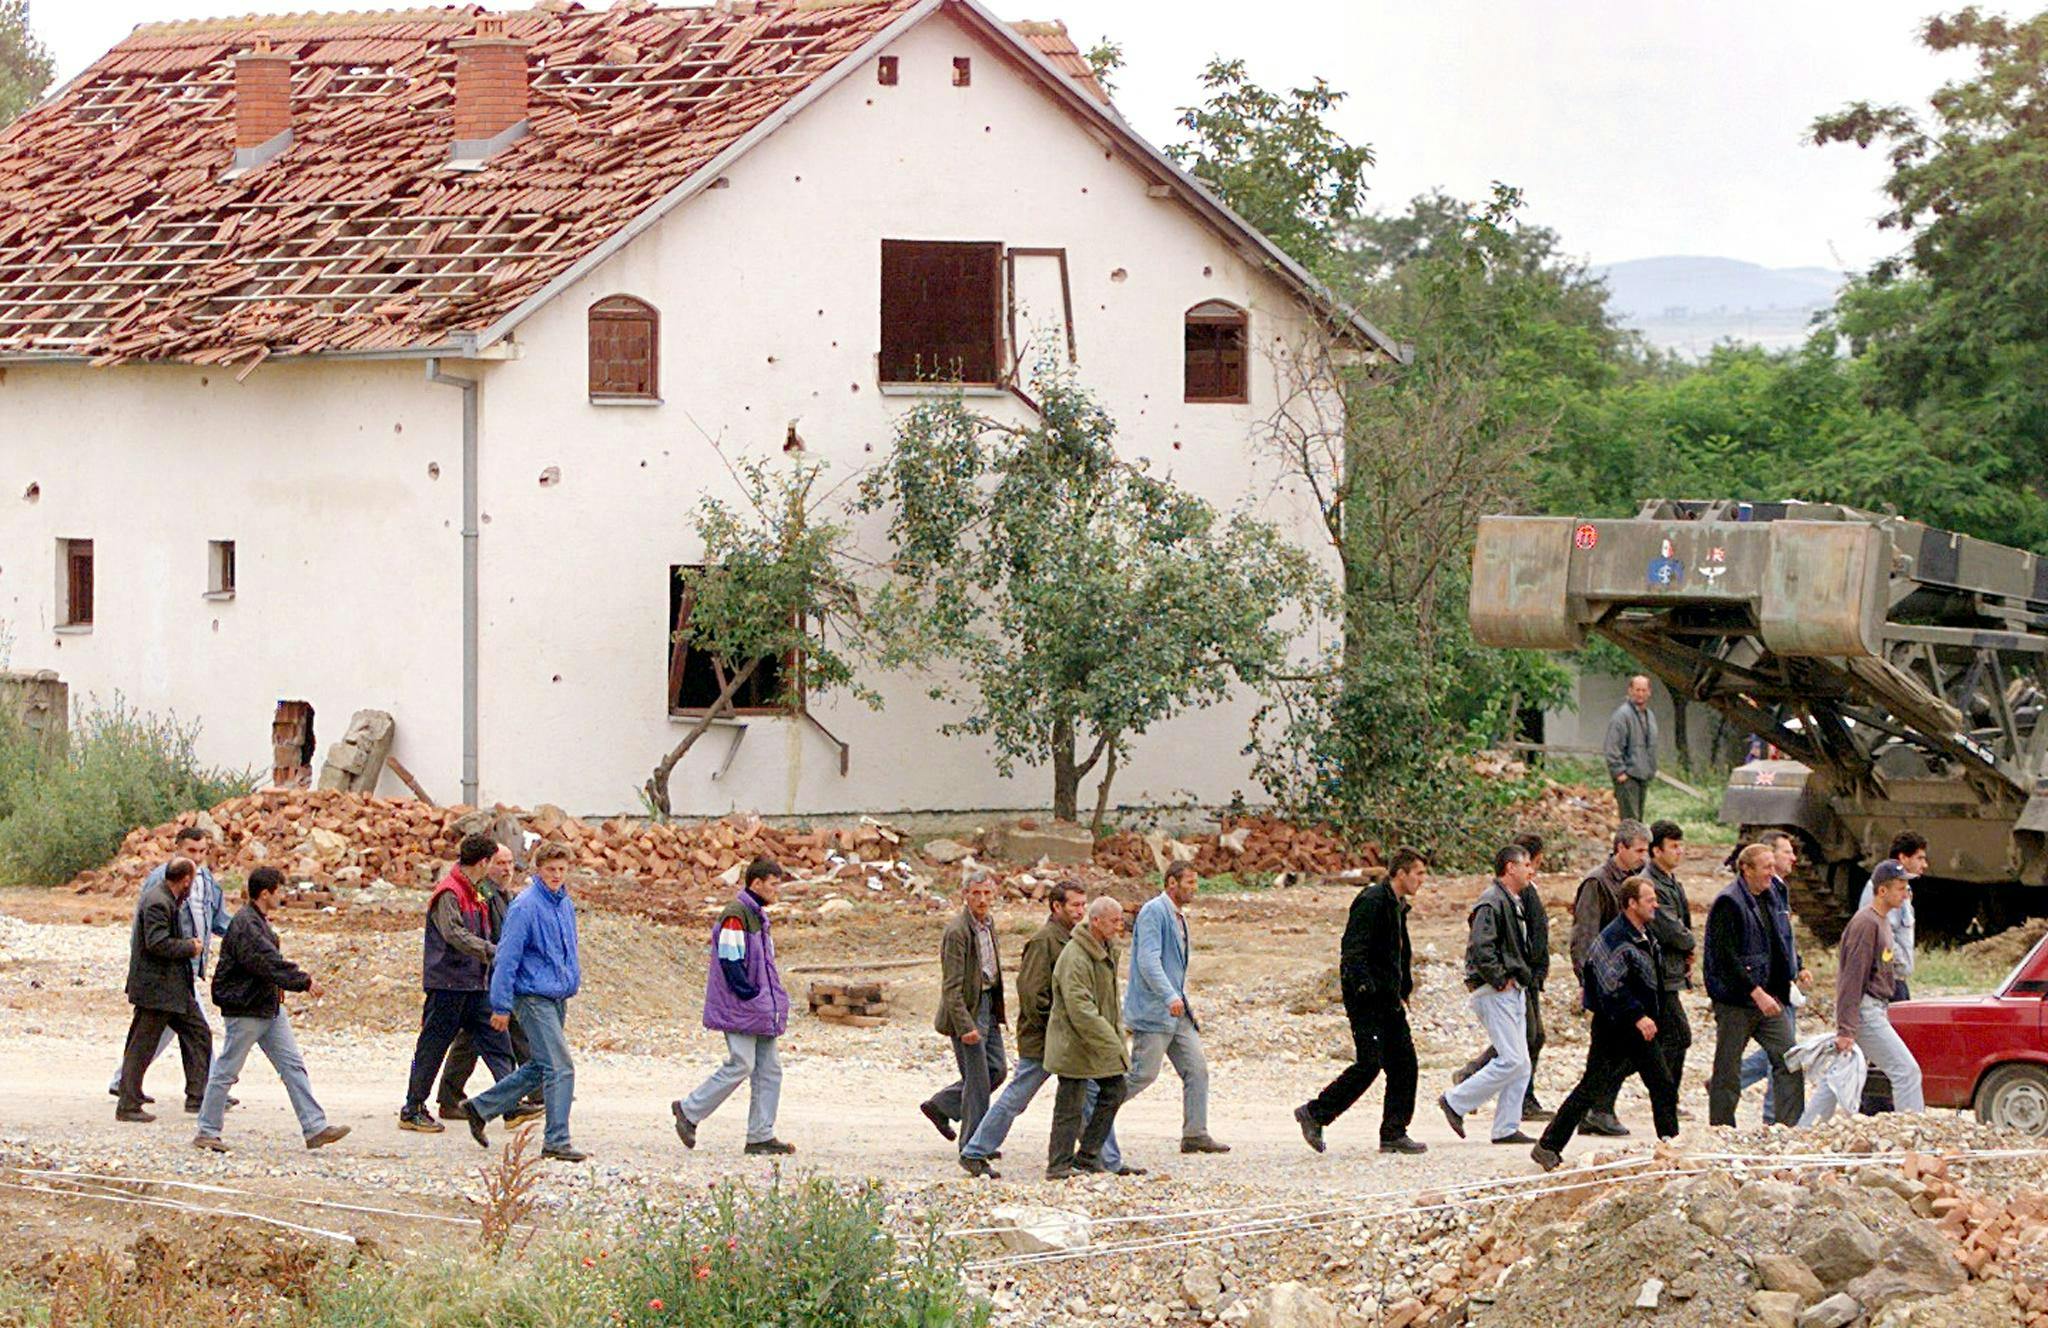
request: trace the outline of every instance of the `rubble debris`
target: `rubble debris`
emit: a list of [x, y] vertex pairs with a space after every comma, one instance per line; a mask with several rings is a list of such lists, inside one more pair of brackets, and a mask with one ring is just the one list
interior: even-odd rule
[[892, 1011], [886, 984], [881, 982], [814, 981], [809, 984], [807, 995], [808, 1009], [813, 1016], [826, 1022], [855, 1027], [876, 1027], [888, 1023]]
[[1032, 864], [1045, 861], [1054, 864], [1076, 864], [1090, 861], [1095, 848], [1095, 840], [1087, 828], [1071, 822], [1025, 818], [1012, 823], [999, 826], [987, 836], [991, 856], [1013, 863]]
[[1384, 868], [1378, 844], [1350, 845], [1325, 828], [1296, 825], [1275, 817], [1238, 817], [1225, 820], [1221, 833], [1187, 836], [1172, 840], [1127, 832], [1096, 841], [1094, 864], [1120, 876], [1145, 877], [1163, 869], [1162, 853], [1172, 860], [1190, 860], [1201, 877], [1291, 872], [1310, 877], [1374, 877]]
[[1090, 1240], [1090, 1219], [1084, 1214], [1068, 1210], [1038, 1205], [1001, 1205], [992, 1210], [990, 1217], [1004, 1246], [1013, 1252], [1026, 1254], [1065, 1252], [1086, 1248]]
[[395, 722], [388, 712], [366, 709], [354, 712], [341, 740], [330, 747], [318, 776], [317, 788], [367, 794], [374, 793], [392, 749], [395, 736]]

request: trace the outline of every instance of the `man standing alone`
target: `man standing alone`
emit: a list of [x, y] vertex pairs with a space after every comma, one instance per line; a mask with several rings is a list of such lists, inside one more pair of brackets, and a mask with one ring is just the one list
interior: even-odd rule
[[[1101, 1154], [1126, 1093], [1131, 1060], [1118, 1014], [1115, 938], [1122, 925], [1122, 907], [1114, 898], [1102, 895], [1088, 904], [1084, 926], [1076, 927], [1053, 967], [1053, 998], [1045, 1034], [1045, 1065], [1059, 1079], [1049, 1144], [1047, 1180], [1065, 1179], [1076, 1172], [1108, 1171]], [[1085, 1105], [1091, 1083], [1097, 1096], [1092, 1110]]]
[[705, 1028], [724, 1033], [728, 1053], [726, 1061], [686, 1099], [670, 1104], [678, 1135], [686, 1148], [694, 1148], [698, 1128], [742, 1082], [751, 1082], [745, 1154], [788, 1155], [796, 1149], [774, 1136], [781, 1080], [778, 1040], [787, 1028], [790, 1003], [779, 977], [766, 907], [777, 902], [786, 873], [773, 859], [757, 858], [745, 870], [741, 892], [714, 921], [711, 939], [712, 954], [702, 1015]]
[[[1896, 957], [1888, 914], [1904, 901], [1908, 887], [1904, 873], [1893, 872], [1874, 884], [1871, 901], [1851, 919], [1842, 936], [1836, 991], [1837, 1029], [1835, 1051], [1845, 1053], [1853, 1046], [1861, 1047], [1872, 1069], [1882, 1072], [1889, 1084], [1896, 1112], [1924, 1113], [1922, 1073], [1913, 1054], [1891, 1026], [1888, 1013], [1895, 989], [1894, 964]], [[1837, 1105], [1832, 1085], [1824, 1078], [1800, 1120], [1801, 1126], [1814, 1124], [1832, 1114]]]
[[1705, 928], [1704, 978], [1716, 1023], [1714, 1068], [1708, 1084], [1710, 1124], [1733, 1126], [1739, 1094], [1742, 1053], [1753, 1039], [1765, 1052], [1772, 1077], [1772, 1097], [1780, 1121], [1795, 1121], [1804, 1111], [1803, 1077], [1787, 1067], [1784, 1058], [1793, 1041], [1784, 1012], [1796, 974], [1787, 930], [1777, 926], [1771, 897], [1776, 856], [1768, 845], [1756, 843], [1742, 849], [1737, 860], [1738, 877], [1714, 899]]
[[[1583, 982], [1584, 968], [1599, 935], [1622, 911], [1622, 884], [1642, 869], [1648, 857], [1649, 831], [1639, 820], [1625, 819], [1617, 826], [1609, 859], [1582, 880], [1574, 901], [1570, 952], [1575, 975]], [[1596, 1101], [1585, 1117], [1581, 1129], [1590, 1136], [1625, 1137], [1630, 1133], [1615, 1114], [1619, 1080], [1606, 1099]], [[1582, 989], [1582, 1008], [1590, 1009]]]
[[1654, 886], [1657, 907], [1647, 926], [1656, 943], [1660, 968], [1660, 998], [1653, 1017], [1657, 1026], [1657, 1043], [1675, 1093], [1681, 1080], [1684, 1062], [1693, 1038], [1681, 995], [1691, 984], [1691, 973], [1697, 951], [1690, 902], [1675, 874], [1683, 858], [1683, 829], [1670, 820], [1659, 821], [1650, 827], [1649, 863], [1644, 872]]
[[1524, 992], [1531, 979], [1520, 895], [1533, 877], [1527, 850], [1510, 843], [1495, 854], [1494, 875], [1470, 913], [1464, 976], [1473, 1007], [1496, 1053], [1483, 1068], [1439, 1097], [1438, 1104], [1457, 1137], [1465, 1138], [1464, 1117], [1490, 1098], [1496, 1101], [1491, 1140], [1497, 1144], [1534, 1143], [1520, 1131], [1521, 1107], [1529, 1073]]
[[1341, 943], [1339, 973], [1344, 1006], [1354, 1041], [1354, 1060], [1316, 1099], [1296, 1109], [1294, 1116], [1308, 1144], [1319, 1153], [1325, 1151], [1323, 1131], [1357, 1101], [1383, 1070], [1387, 1080], [1380, 1132], [1380, 1152], [1416, 1155], [1427, 1147], [1407, 1135], [1415, 1103], [1418, 1066], [1405, 1008], [1412, 993], [1412, 949], [1406, 916], [1426, 877], [1426, 862], [1416, 850], [1403, 848], [1393, 854], [1387, 880], [1363, 888], [1353, 901]]
[[958, 1140], [961, 1148], [973, 1137], [1007, 1071], [1002, 1034], [1006, 1014], [998, 945], [993, 920], [994, 880], [983, 875], [963, 887], [963, 907], [943, 931], [941, 939], [941, 993], [933, 1028], [950, 1038], [960, 1077], [921, 1104], [920, 1110], [948, 1141]]
[[1165, 871], [1162, 892], [1141, 907], [1132, 929], [1130, 972], [1123, 1005], [1123, 1024], [1132, 1031], [1131, 1066], [1125, 1102], [1138, 1095], [1158, 1077], [1163, 1059], [1170, 1060], [1183, 1083], [1182, 1153], [1228, 1153], [1230, 1148], [1209, 1136], [1207, 1124], [1209, 1073], [1200, 1038], [1200, 1031], [1185, 990], [1191, 942], [1184, 908], [1194, 899], [1198, 879], [1192, 862], [1171, 863]]
[[1615, 709], [1607, 725], [1603, 753], [1614, 787], [1620, 817], [1625, 821], [1642, 821], [1646, 790], [1657, 769], [1658, 723], [1650, 706], [1652, 685], [1647, 675], [1634, 675], [1628, 681], [1625, 700]]
[[135, 1008], [125, 1044], [117, 1098], [116, 1120], [146, 1124], [156, 1117], [143, 1109], [142, 1080], [165, 1029], [171, 1030], [178, 1040], [185, 1078], [185, 1110], [196, 1114], [201, 1108], [212, 1051], [211, 1031], [199, 1009], [195, 994], [193, 960], [202, 953], [203, 943], [194, 933], [185, 905], [196, 875], [193, 862], [176, 856], [165, 866], [163, 880], [144, 889], [131, 930], [131, 951], [125, 992]]

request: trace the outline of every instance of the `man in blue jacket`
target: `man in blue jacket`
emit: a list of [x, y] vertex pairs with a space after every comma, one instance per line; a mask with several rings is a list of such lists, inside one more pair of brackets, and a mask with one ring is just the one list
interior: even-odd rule
[[481, 1146], [489, 1147], [485, 1122], [514, 1111], [535, 1082], [541, 1086], [546, 1114], [543, 1157], [581, 1163], [589, 1156], [571, 1145], [569, 1123], [575, 1073], [564, 1030], [567, 1002], [581, 988], [575, 908], [565, 889], [572, 853], [564, 844], [547, 843], [533, 855], [539, 878], [515, 899], [506, 912], [504, 933], [497, 945], [489, 985], [490, 1027], [503, 1034], [515, 1012], [525, 1032], [533, 1058], [484, 1092], [463, 1102], [471, 1133]]
[[1741, 850], [1737, 860], [1738, 878], [1718, 895], [1710, 909], [1704, 935], [1703, 975], [1717, 1027], [1714, 1067], [1708, 1083], [1710, 1124], [1733, 1126], [1740, 1093], [1740, 1067], [1744, 1051], [1752, 1040], [1764, 1050], [1772, 1076], [1772, 1099], [1779, 1121], [1797, 1121], [1804, 1110], [1803, 1077], [1784, 1062], [1794, 1040], [1785, 1014], [1792, 986], [1800, 975], [1788, 927], [1779, 925], [1772, 903], [1775, 856], [1769, 844], [1754, 843]]
[[1184, 908], [1195, 896], [1198, 880], [1192, 863], [1182, 861], [1167, 866], [1162, 893], [1142, 906], [1132, 927], [1130, 973], [1123, 1008], [1123, 1022], [1133, 1037], [1125, 1103], [1157, 1079], [1163, 1058], [1171, 1061], [1183, 1084], [1182, 1153], [1227, 1153], [1231, 1149], [1209, 1136], [1207, 1125], [1209, 1075], [1198, 1026], [1185, 990], [1190, 944]]

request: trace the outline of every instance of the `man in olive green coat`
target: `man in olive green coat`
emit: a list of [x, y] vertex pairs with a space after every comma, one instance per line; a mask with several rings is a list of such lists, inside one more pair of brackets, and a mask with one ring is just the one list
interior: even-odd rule
[[[1064, 1179], [1078, 1171], [1095, 1172], [1109, 1170], [1100, 1156], [1124, 1097], [1129, 1055], [1121, 1022], [1114, 941], [1122, 925], [1122, 907], [1115, 899], [1103, 895], [1089, 903], [1083, 926], [1075, 928], [1052, 970], [1052, 1002], [1045, 1033], [1044, 1065], [1058, 1080], [1046, 1179]], [[1098, 1099], [1082, 1124], [1089, 1083], [1094, 1083]]]

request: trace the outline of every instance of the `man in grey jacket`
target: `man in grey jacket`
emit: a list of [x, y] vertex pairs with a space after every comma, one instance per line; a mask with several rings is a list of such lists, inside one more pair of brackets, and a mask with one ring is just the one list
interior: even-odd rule
[[1645, 792], [1657, 769], [1658, 724], [1650, 706], [1651, 686], [1648, 676], [1636, 675], [1628, 680], [1626, 698], [1611, 716], [1606, 729], [1603, 753], [1614, 786], [1620, 817], [1625, 820], [1643, 820]]
[[132, 928], [126, 994], [134, 1010], [125, 1044], [116, 1120], [147, 1124], [156, 1118], [143, 1109], [142, 1081], [162, 1031], [170, 1027], [179, 1041], [185, 1077], [185, 1108], [194, 1115], [200, 1110], [212, 1055], [211, 1032], [197, 1004], [191, 960], [200, 953], [202, 943], [194, 934], [184, 906], [192, 887], [194, 868], [190, 860], [176, 856], [167, 864], [163, 880], [144, 888]]
[[[225, 935], [232, 918], [209, 865], [213, 841], [206, 832], [192, 825], [180, 828], [174, 837], [174, 853], [190, 861], [195, 869], [192, 884], [181, 905], [188, 918], [189, 934], [199, 941], [199, 948], [190, 960], [196, 990], [207, 978], [212, 938]], [[145, 879], [137, 900], [137, 917], [150, 887], [163, 883], [168, 863], [158, 865]], [[148, 1059], [144, 1072], [170, 1046], [176, 1035], [167, 1025]], [[108, 1086], [109, 1095], [119, 1097], [121, 1069], [118, 1064]], [[202, 1018], [206, 1018], [203, 1001], [200, 1006]], [[235, 1098], [228, 1098], [229, 1105], [237, 1105]], [[144, 1103], [154, 1101], [145, 1095]]]

